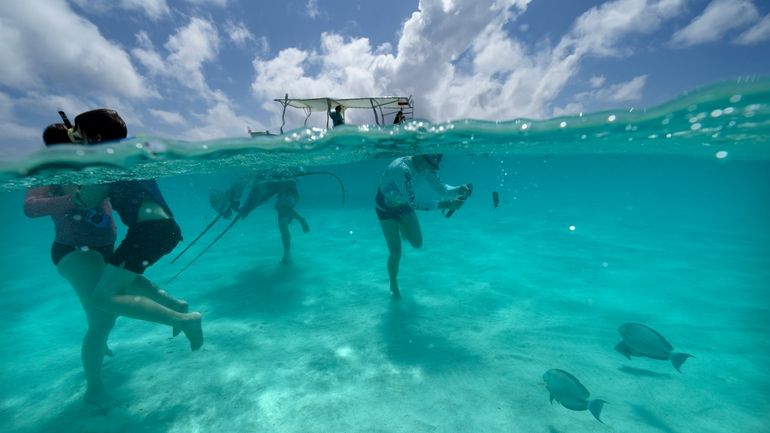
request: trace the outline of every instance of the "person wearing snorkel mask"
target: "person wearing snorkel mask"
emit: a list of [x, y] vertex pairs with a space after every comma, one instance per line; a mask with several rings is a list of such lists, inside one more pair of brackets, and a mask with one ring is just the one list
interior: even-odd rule
[[[192, 350], [198, 350], [203, 343], [200, 312], [188, 313], [188, 302], [176, 299], [141, 275], [147, 268], [173, 249], [181, 239], [181, 232], [155, 180], [116, 181], [109, 184], [108, 196], [113, 209], [118, 213], [122, 221], [128, 228], [125, 238], [112, 255], [94, 290], [94, 300], [96, 307], [114, 314], [168, 325], [174, 328], [173, 335], [183, 332], [188, 339]], [[75, 123], [70, 134], [72, 139], [88, 145], [127, 138], [127, 129], [124, 121], [114, 110], [98, 109], [82, 113], [75, 118]]]
[[[172, 297], [139, 273], [163, 254], [158, 255], [169, 243], [160, 231], [145, 233], [140, 222], [157, 215], [138, 192], [132, 197], [126, 193], [141, 187], [145, 189], [144, 193], [152, 196], [154, 181], [128, 181], [99, 185], [77, 186], [61, 186], [61, 194], [43, 200], [40, 193], [28, 194], [24, 211], [31, 216], [41, 216], [47, 206], [55, 222], [57, 236], [52, 249], [52, 257], [59, 271], [75, 288], [88, 318], [89, 328], [83, 342], [82, 355], [87, 382], [84, 402], [107, 410], [119, 403], [105, 392], [101, 379], [101, 365], [104, 354], [109, 351], [105, 343], [117, 316], [121, 315], [170, 325], [187, 336], [194, 351], [199, 348], [203, 341], [200, 313], [187, 313], [187, 303]], [[88, 145], [125, 138], [127, 134], [125, 123], [114, 110], [98, 109], [76, 116], [74, 127], [61, 111], [65, 123], [50, 125], [43, 134], [47, 145], [68, 143]], [[126, 259], [127, 253], [116, 255], [122, 248], [113, 253], [113, 248], [116, 237], [110, 202], [114, 198], [116, 205], [124, 212], [120, 218], [129, 225], [128, 235], [121, 245], [134, 254], [131, 260]], [[79, 216], [57, 216], [70, 202], [86, 214]], [[137, 256], [149, 259], [136, 266]], [[101, 230], [89, 229], [88, 223]]]
[[387, 266], [391, 293], [394, 299], [400, 298], [400, 289], [397, 281], [402, 250], [401, 245], [401, 235], [415, 248], [421, 248], [423, 241], [420, 225], [415, 210], [429, 210], [440, 209], [452, 212], [460, 208], [471, 192], [471, 185], [450, 186], [441, 182], [438, 176], [438, 170], [444, 155], [438, 154], [427, 154], [424, 155], [399, 157], [390, 163], [381, 177], [375, 201], [377, 214], [389, 251]]
[[[94, 288], [107, 262], [111, 256], [116, 238], [116, 228], [111, 208], [105, 194], [105, 188], [99, 185], [79, 186], [71, 185], [47, 185], [29, 189], [25, 195], [24, 212], [30, 218], [50, 216], [54, 223], [55, 237], [51, 247], [51, 258], [59, 273], [71, 284], [79, 299], [87, 319], [88, 327], [81, 346], [81, 355], [87, 386], [83, 401], [104, 408], [111, 404], [105, 393], [101, 375], [103, 356], [112, 354], [107, 345], [108, 336], [115, 323], [116, 316], [95, 307], [92, 297]], [[61, 123], [49, 125], [44, 131], [43, 138], [46, 146], [70, 143], [67, 126]]]

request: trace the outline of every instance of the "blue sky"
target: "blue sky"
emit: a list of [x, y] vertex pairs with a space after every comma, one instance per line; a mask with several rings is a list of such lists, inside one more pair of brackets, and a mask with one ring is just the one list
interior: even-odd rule
[[[383, 95], [415, 95], [416, 116], [434, 121], [464, 118], [494, 119], [539, 118], [612, 108], [653, 106], [707, 84], [749, 76], [770, 75], [770, 3], [765, 0], [404, 0], [379, 1], [363, 0], [27, 0], [0, 2], [0, 128], [0, 158], [12, 158], [40, 148], [42, 127], [58, 120], [57, 108], [73, 115], [99, 106], [117, 109], [128, 123], [130, 133], [194, 140], [246, 136], [246, 129], [278, 131], [281, 106], [272, 100], [287, 93], [294, 97], [353, 97]], [[370, 123], [371, 114], [348, 112], [349, 123]], [[289, 125], [301, 126], [303, 114], [290, 112]]]

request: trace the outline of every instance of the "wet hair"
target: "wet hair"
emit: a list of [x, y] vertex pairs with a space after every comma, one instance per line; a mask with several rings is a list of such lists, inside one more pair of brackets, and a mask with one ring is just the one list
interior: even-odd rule
[[91, 142], [110, 141], [126, 138], [127, 134], [127, 128], [125, 122], [115, 110], [101, 108], [82, 113], [75, 117], [74, 128], [80, 130], [81, 134]]
[[68, 133], [68, 129], [66, 125], [62, 123], [55, 123], [47, 126], [43, 132], [42, 137], [44, 142], [46, 146], [50, 146], [60, 144], [66, 144], [70, 143]]
[[342, 108], [341, 105], [337, 105], [335, 108], [335, 111], [341, 111]]

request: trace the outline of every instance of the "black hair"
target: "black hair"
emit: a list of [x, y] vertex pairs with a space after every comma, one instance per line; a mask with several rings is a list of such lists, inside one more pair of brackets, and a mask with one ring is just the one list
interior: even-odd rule
[[122, 139], [127, 137], [127, 128], [125, 122], [115, 110], [101, 108], [82, 113], [75, 117], [74, 128], [80, 132], [87, 140], [91, 142], [110, 141]]
[[47, 126], [43, 132], [42, 137], [44, 142], [46, 146], [50, 146], [60, 144], [65, 144], [70, 143], [67, 126], [63, 123], [55, 123]]

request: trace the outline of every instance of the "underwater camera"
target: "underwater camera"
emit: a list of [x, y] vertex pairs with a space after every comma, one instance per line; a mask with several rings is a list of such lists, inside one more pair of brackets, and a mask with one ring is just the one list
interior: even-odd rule
[[[470, 183], [466, 184], [467, 188], [466, 192], [462, 195], [463, 196], [458, 197], [458, 200], [464, 201], [468, 199], [472, 194], [473, 190], [473, 184]], [[444, 212], [445, 218], [449, 218], [454, 214], [456, 210], [455, 209], [451, 209], [449, 210]]]

